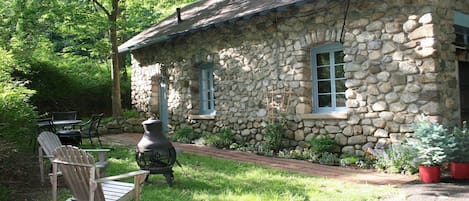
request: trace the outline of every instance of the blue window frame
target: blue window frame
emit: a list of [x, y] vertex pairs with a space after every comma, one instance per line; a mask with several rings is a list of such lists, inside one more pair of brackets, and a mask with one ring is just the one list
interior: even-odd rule
[[344, 75], [344, 57], [343, 48], [340, 43], [333, 43], [324, 45], [314, 48], [311, 50], [313, 90], [313, 113], [321, 113], [342, 112], [346, 110], [345, 103], [345, 89], [346, 91], [345, 83], [346, 79]]
[[216, 113], [215, 106], [214, 90], [213, 83], [213, 65], [211, 64], [205, 64], [200, 66], [199, 70], [200, 96], [200, 114], [207, 115], [212, 115]]

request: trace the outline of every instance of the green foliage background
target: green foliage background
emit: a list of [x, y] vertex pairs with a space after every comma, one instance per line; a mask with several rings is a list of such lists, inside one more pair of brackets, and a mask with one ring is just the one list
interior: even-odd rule
[[[107, 17], [101, 8], [89, 0], [2, 0], [0, 4], [0, 67], [0, 136], [5, 137], [34, 132], [35, 118], [46, 116], [54, 111], [74, 110], [79, 111], [79, 117], [85, 117], [93, 113], [103, 113], [110, 114], [111, 106], [111, 96], [110, 43], [108, 37], [108, 29], [110, 25]], [[175, 11], [175, 7], [181, 7], [195, 0], [120, 0], [121, 11], [118, 21], [120, 43], [149, 27]], [[127, 55], [122, 55], [124, 65], [121, 69], [121, 88], [122, 104], [124, 108], [130, 108], [130, 61]], [[98, 0], [105, 8], [110, 8], [111, 0]]]

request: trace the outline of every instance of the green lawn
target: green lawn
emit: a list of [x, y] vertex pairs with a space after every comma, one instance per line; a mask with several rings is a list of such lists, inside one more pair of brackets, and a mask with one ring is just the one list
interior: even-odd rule
[[[264, 200], [268, 201], [325, 200], [377, 200], [386, 195], [396, 194], [398, 190], [388, 186], [379, 186], [348, 183], [338, 180], [310, 176], [272, 169], [253, 164], [230, 161], [185, 153], [178, 155], [178, 159], [182, 165], [182, 169], [179, 165], [174, 168], [175, 174], [175, 182], [172, 188], [167, 185], [162, 175], [151, 175], [148, 183], [145, 183], [142, 195], [142, 201], [173, 200], [191, 201], [195, 200], [234, 201], [247, 200], [260, 201]], [[135, 159], [135, 153], [133, 148], [115, 147], [109, 158], [110, 163], [107, 174], [112, 175], [138, 169]], [[61, 194], [66, 194], [66, 191], [61, 191]]]

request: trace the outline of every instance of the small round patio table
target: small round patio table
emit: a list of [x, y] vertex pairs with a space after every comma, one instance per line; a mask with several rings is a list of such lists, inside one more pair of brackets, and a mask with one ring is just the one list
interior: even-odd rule
[[[65, 129], [61, 130], [58, 130], [56, 134], [57, 134], [62, 144], [67, 145], [79, 146], [82, 142], [80, 130], [72, 129]], [[68, 125], [73, 125], [78, 124], [82, 122], [82, 120], [56, 120], [51, 122], [53, 125], [59, 127], [64, 127]]]

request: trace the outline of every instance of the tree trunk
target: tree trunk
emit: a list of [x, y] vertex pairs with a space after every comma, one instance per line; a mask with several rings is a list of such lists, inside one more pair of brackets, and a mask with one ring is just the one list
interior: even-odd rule
[[112, 0], [112, 10], [109, 16], [109, 21], [111, 22], [110, 33], [110, 40], [112, 48], [111, 52], [112, 66], [111, 70], [112, 88], [112, 112], [113, 117], [121, 117], [123, 113], [122, 110], [120, 83], [119, 59], [118, 47], [117, 28], [118, 4], [118, 0]]

